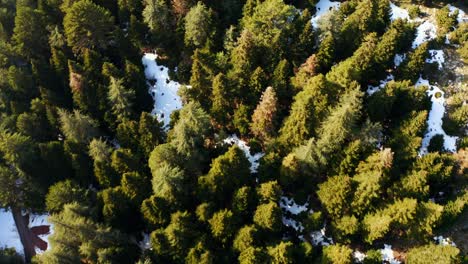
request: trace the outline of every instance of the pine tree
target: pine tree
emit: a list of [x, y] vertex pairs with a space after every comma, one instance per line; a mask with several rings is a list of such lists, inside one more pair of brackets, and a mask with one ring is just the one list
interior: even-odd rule
[[112, 109], [113, 114], [117, 117], [117, 120], [121, 120], [125, 118], [130, 118], [132, 115], [132, 105], [135, 98], [135, 92], [124, 87], [122, 79], [117, 79], [111, 76], [108, 94], [108, 98]]
[[326, 264], [338, 263], [343, 264], [349, 264], [353, 263], [352, 257], [352, 253], [353, 251], [348, 246], [342, 245], [332, 245], [324, 247], [324, 251], [322, 257], [321, 263]]
[[264, 141], [268, 141], [275, 135], [276, 127], [277, 99], [274, 89], [270, 86], [263, 92], [260, 103], [259, 103], [252, 116], [251, 130], [253, 135], [259, 138]]
[[98, 135], [98, 126], [96, 121], [85, 115], [76, 110], [72, 113], [65, 111], [67, 110], [59, 109], [58, 112], [61, 128], [61, 130], [64, 135], [66, 139], [79, 143], [83, 144], [87, 144], [90, 140]]
[[338, 217], [346, 213], [350, 208], [349, 203], [350, 197], [352, 193], [352, 182], [350, 176], [332, 176], [325, 182], [319, 185], [319, 189], [317, 192], [319, 199], [326, 209], [330, 215], [334, 217]]
[[213, 237], [218, 240], [223, 244], [230, 242], [235, 231], [235, 220], [233, 214], [230, 210], [225, 209], [214, 213], [212, 218], [208, 221], [210, 225], [211, 232]]
[[281, 210], [278, 205], [274, 202], [270, 202], [268, 203], [262, 204], [258, 206], [255, 212], [253, 220], [256, 225], [260, 228], [269, 232], [273, 234], [279, 231], [282, 225], [281, 218]]
[[233, 248], [239, 252], [242, 252], [248, 248], [254, 246], [258, 240], [257, 235], [258, 237], [258, 232], [257, 228], [253, 225], [248, 225], [241, 228], [240, 228], [234, 240], [233, 244]]
[[208, 40], [214, 35], [214, 30], [212, 26], [212, 11], [207, 8], [202, 2], [198, 2], [197, 5], [192, 7], [189, 11], [185, 17], [185, 38], [184, 36], [185, 44], [188, 46], [202, 47], [206, 42]]
[[232, 107], [229, 98], [231, 98], [231, 95], [225, 75], [222, 73], [218, 73], [213, 80], [212, 101], [211, 112], [211, 116], [214, 117], [217, 122], [221, 124], [226, 124], [227, 121], [230, 115], [232, 115]]
[[226, 153], [218, 157], [212, 161], [211, 168], [207, 175], [199, 178], [198, 182], [201, 188], [203, 196], [207, 198], [212, 197], [218, 197], [217, 202], [221, 203], [230, 197], [235, 190], [244, 184], [249, 183], [250, 169], [250, 165], [244, 153], [236, 146], [232, 146]]
[[38, 10], [35, 10], [29, 7], [19, 5], [16, 11], [15, 22], [12, 39], [18, 48], [19, 52], [29, 59], [34, 58], [39, 58], [48, 54], [47, 49], [47, 35], [45, 18], [43, 13]]
[[108, 10], [100, 6], [99, 6], [88, 0], [80, 1], [75, 3], [68, 9], [63, 22], [68, 45], [70, 46], [75, 53], [81, 53], [86, 49], [92, 49], [105, 50], [109, 45], [109, 40], [111, 39], [113, 30], [113, 18]]

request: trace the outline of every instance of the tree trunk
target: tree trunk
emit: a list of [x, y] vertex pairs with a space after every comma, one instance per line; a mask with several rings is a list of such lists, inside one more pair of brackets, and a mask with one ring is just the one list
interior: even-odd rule
[[26, 263], [30, 263], [31, 262], [31, 258], [36, 254], [33, 242], [32, 234], [28, 226], [29, 222], [28, 217], [24, 217], [21, 212], [21, 209], [16, 207], [12, 207], [12, 213], [20, 238], [22, 244], [24, 249], [25, 259]]

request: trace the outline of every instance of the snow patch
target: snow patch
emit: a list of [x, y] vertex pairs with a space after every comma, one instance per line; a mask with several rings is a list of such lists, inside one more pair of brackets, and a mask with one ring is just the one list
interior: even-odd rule
[[443, 66], [441, 65], [446, 62], [445, 61], [444, 54], [443, 50], [429, 50], [430, 58], [428, 58], [426, 59], [426, 63], [432, 63], [437, 62], [439, 70], [441, 70]]
[[468, 17], [466, 13], [462, 10], [449, 4], [449, 5], [450, 14], [453, 14], [457, 9], [459, 11], [457, 18], [458, 23], [463, 23], [468, 22]]
[[387, 262], [391, 264], [400, 264], [401, 262], [395, 259], [393, 253], [392, 246], [390, 245], [384, 244], [384, 249], [381, 249], [382, 259], [382, 260]]
[[428, 21], [426, 21], [417, 27], [416, 37], [414, 40], [412, 44], [412, 48], [414, 49], [426, 42], [436, 38], [436, 26], [432, 23]]
[[393, 80], [394, 80], [394, 76], [391, 74], [389, 74], [386, 78], [386, 79], [380, 81], [380, 84], [377, 86], [368, 85], [368, 87], [367, 91], [366, 91], [369, 96], [382, 89], [386, 86], [387, 83]]
[[1, 225], [0, 230], [0, 247], [5, 247], [14, 248], [19, 254], [24, 256], [24, 249], [19, 236], [14, 220], [12, 213], [8, 210], [0, 210], [0, 221]]
[[283, 225], [287, 226], [288, 227], [292, 227], [295, 231], [300, 232], [302, 232], [304, 229], [303, 225], [299, 222], [291, 218], [289, 218], [283, 215], [282, 217], [282, 221]]
[[403, 62], [406, 57], [406, 54], [396, 54], [394, 58], [394, 63], [396, 67], [400, 66], [402, 62]]
[[142, 232], [143, 239], [138, 243], [139, 246], [142, 251], [146, 250], [151, 248], [150, 235], [150, 234]]
[[280, 199], [280, 207], [286, 211], [294, 215], [296, 215], [302, 212], [307, 211], [307, 208], [309, 204], [307, 201], [304, 205], [299, 205], [296, 203], [295, 202], [293, 198], [289, 198], [285, 196], [282, 196]]
[[427, 122], [428, 126], [426, 133], [422, 141], [422, 145], [419, 151], [419, 155], [424, 155], [428, 153], [427, 147], [429, 146], [430, 141], [432, 137], [438, 134], [442, 134], [444, 138], [444, 147], [446, 151], [456, 152], [456, 142], [458, 137], [454, 136], [450, 136], [446, 134], [442, 127], [442, 119], [444, 115], [445, 111], [445, 101], [444, 92], [438, 87], [430, 84], [428, 80], [423, 79], [420, 77], [417, 82], [415, 86], [421, 86], [423, 85], [429, 87], [427, 91], [427, 95], [431, 98], [432, 106], [428, 118]]
[[234, 144], [238, 146], [241, 150], [243, 150], [247, 158], [251, 164], [250, 170], [252, 173], [256, 173], [258, 169], [259, 165], [259, 160], [266, 154], [262, 152], [252, 155], [250, 152], [250, 148], [245, 141], [242, 140], [237, 137], [238, 136], [234, 134], [224, 139], [224, 141], [223, 142], [227, 144], [233, 145]]
[[364, 260], [367, 255], [366, 254], [361, 252], [357, 250], [353, 252], [353, 258], [356, 264], [357, 263], [363, 263]]
[[316, 14], [312, 17], [311, 22], [314, 28], [318, 28], [318, 22], [321, 17], [334, 9], [338, 9], [341, 4], [340, 2], [335, 2], [328, 0], [321, 0], [315, 5], [316, 9]]
[[456, 247], [456, 244], [449, 238], [445, 238], [442, 236], [436, 236], [433, 238], [439, 245], [446, 246], [450, 246], [448, 245]]
[[325, 233], [326, 231], [326, 227], [325, 225], [322, 229], [315, 231], [311, 232], [310, 237], [311, 235], [311, 241], [312, 245], [316, 246], [319, 245], [324, 246], [328, 246], [334, 243], [332, 238], [326, 237]]
[[[178, 91], [181, 85], [177, 82], [170, 80], [169, 75], [169, 69], [163, 65], [158, 65], [156, 59], [159, 56], [155, 53], [145, 53], [142, 59], [142, 63], [145, 68], [145, 74], [147, 81], [148, 79], [149, 92], [154, 101], [154, 108], [151, 113], [156, 116], [159, 121], [163, 122], [164, 127], [167, 131], [170, 121], [170, 114], [174, 111], [182, 108], [182, 102], [180, 96], [178, 95]], [[150, 83], [155, 81], [154, 86]]]
[[397, 19], [402, 19], [411, 20], [409, 16], [409, 14], [407, 10], [399, 7], [392, 3], [390, 3], [391, 13], [392, 11], [391, 20], [392, 21], [393, 21]]

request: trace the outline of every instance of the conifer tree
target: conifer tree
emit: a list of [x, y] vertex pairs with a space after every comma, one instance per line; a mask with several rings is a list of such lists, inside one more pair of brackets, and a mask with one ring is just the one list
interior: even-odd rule
[[272, 138], [275, 134], [277, 108], [277, 98], [274, 89], [270, 86], [263, 92], [260, 103], [259, 103], [252, 116], [251, 130], [253, 135], [259, 138], [264, 141], [267, 141]]
[[212, 16], [211, 11], [202, 2], [198, 2], [197, 5], [193, 6], [189, 11], [185, 17], [185, 38], [184, 36], [185, 44], [188, 46], [202, 47], [211, 36], [214, 35], [214, 30], [212, 26]]
[[111, 76], [108, 94], [108, 98], [110, 102], [112, 109], [113, 114], [117, 117], [117, 120], [121, 120], [125, 118], [130, 118], [132, 114], [132, 106], [135, 95], [135, 92], [124, 87], [122, 79], [117, 79]]
[[114, 20], [109, 11], [102, 7], [95, 4], [88, 0], [83, 0], [75, 3], [68, 9], [64, 18], [64, 27], [68, 45], [70, 46], [75, 53], [81, 53], [86, 49], [92, 49], [105, 50], [109, 45], [109, 41], [112, 36]]
[[87, 144], [90, 140], [98, 135], [97, 122], [92, 119], [86, 115], [82, 114], [78, 110], [74, 110], [73, 113], [68, 112], [59, 108], [58, 113], [62, 132], [67, 139], [83, 144]]

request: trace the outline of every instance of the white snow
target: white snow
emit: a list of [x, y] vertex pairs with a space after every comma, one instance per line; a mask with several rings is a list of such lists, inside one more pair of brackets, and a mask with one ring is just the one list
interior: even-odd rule
[[314, 28], [317, 28], [318, 26], [318, 21], [321, 17], [329, 12], [334, 9], [338, 9], [341, 4], [340, 2], [335, 2], [328, 0], [321, 0], [315, 5], [316, 9], [316, 12], [314, 16], [312, 17], [311, 22]]
[[291, 227], [298, 232], [302, 232], [304, 229], [303, 225], [295, 220], [291, 218], [289, 218], [283, 215], [282, 217], [282, 221], [283, 225], [288, 226], [286, 227]]
[[142, 251], [152, 248], [151, 247], [150, 234], [142, 232], [143, 239], [138, 243], [139, 246]]
[[[309, 204], [307, 201], [304, 205], [299, 205], [295, 202], [293, 198], [289, 198], [285, 196], [281, 196], [279, 204], [283, 211], [288, 212], [293, 215], [297, 215], [303, 212], [307, 211], [307, 208]], [[304, 229], [303, 225], [295, 220], [283, 215], [282, 218], [283, 225], [294, 228], [297, 232], [302, 232]]]
[[0, 210], [0, 221], [1, 225], [0, 230], [0, 247], [11, 247], [16, 249], [19, 254], [24, 255], [24, 249], [19, 236], [11, 211], [7, 210]]
[[442, 65], [445, 61], [444, 54], [443, 50], [429, 50], [430, 58], [428, 58], [426, 59], [426, 63], [432, 63], [437, 62], [439, 70], [441, 70], [443, 66]]
[[442, 134], [444, 138], [444, 147], [447, 151], [456, 152], [456, 142], [458, 137], [454, 136], [450, 136], [446, 134], [442, 127], [442, 119], [444, 115], [445, 111], [445, 101], [444, 92], [438, 87], [430, 84], [428, 80], [423, 79], [420, 77], [417, 82], [415, 86], [420, 86], [424, 85], [430, 87], [427, 91], [428, 96], [431, 98], [432, 106], [428, 118], [427, 122], [428, 126], [426, 133], [422, 141], [422, 145], [419, 151], [419, 155], [424, 155], [428, 153], [427, 148], [429, 144], [432, 137], [438, 134]]
[[390, 5], [392, 13], [391, 17], [391, 21], [393, 21], [400, 18], [400, 19], [404, 19], [411, 20], [409, 16], [409, 14], [407, 10], [399, 7], [392, 3], [390, 3]]
[[334, 243], [332, 238], [326, 237], [325, 233], [326, 231], [326, 227], [325, 225], [322, 229], [315, 231], [311, 232], [310, 237], [311, 235], [311, 241], [312, 245], [316, 246], [319, 245], [324, 246], [328, 246]]
[[444, 246], [448, 246], [448, 245], [456, 247], [456, 244], [449, 238], [445, 238], [442, 236], [435, 236], [433, 239], [440, 245]]
[[392, 246], [390, 245], [384, 244], [384, 249], [381, 249], [382, 259], [384, 261], [386, 261], [391, 264], [400, 264], [401, 262], [395, 259], [393, 253]]
[[293, 198], [289, 198], [285, 196], [282, 196], [280, 199], [280, 207], [286, 211], [294, 215], [296, 215], [302, 212], [307, 211], [307, 208], [309, 204], [307, 201], [304, 205], [299, 205], [296, 203], [295, 202]]
[[462, 10], [449, 4], [450, 15], [451, 14], [453, 14], [457, 9], [459, 13], [458, 15], [457, 18], [458, 23], [461, 23], [468, 22], [468, 17], [466, 13]]
[[402, 62], [403, 62], [406, 57], [406, 54], [396, 54], [394, 58], [394, 63], [396, 67], [400, 66]]
[[367, 255], [366, 254], [361, 252], [357, 250], [353, 252], [353, 258], [356, 264], [357, 263], [363, 263], [364, 260]]
[[368, 85], [368, 87], [367, 91], [366, 91], [369, 96], [373, 94], [386, 86], [387, 83], [393, 80], [394, 80], [394, 76], [391, 74], [389, 74], [386, 78], [386, 79], [380, 81], [380, 84], [378, 86], [374, 86]]
[[[155, 53], [145, 53], [142, 59], [142, 62], [145, 68], [145, 74], [147, 81], [148, 79], [149, 92], [153, 98], [154, 102], [154, 107], [152, 114], [156, 115], [158, 120], [163, 122], [166, 131], [170, 122], [170, 114], [176, 110], [182, 108], [182, 102], [180, 97], [177, 93], [181, 85], [177, 82], [170, 80], [167, 67], [157, 64], [156, 58], [159, 56]], [[150, 81], [157, 81], [154, 85], [150, 85]]]
[[238, 136], [234, 134], [224, 139], [224, 143], [232, 145], [234, 144], [238, 146], [241, 150], [243, 150], [247, 158], [251, 164], [250, 170], [252, 173], [256, 173], [259, 166], [259, 161], [265, 154], [261, 152], [257, 153], [253, 155], [250, 152], [250, 148], [245, 141], [242, 140], [237, 137]]
[[429, 41], [436, 38], [436, 26], [432, 23], [428, 21], [426, 21], [417, 27], [416, 37], [414, 40], [412, 44], [412, 48], [414, 49], [416, 48], [425, 42]]

